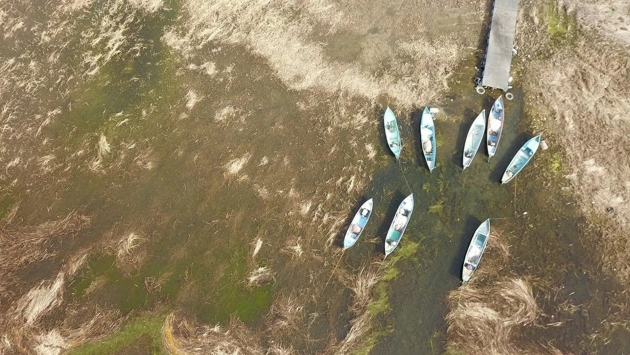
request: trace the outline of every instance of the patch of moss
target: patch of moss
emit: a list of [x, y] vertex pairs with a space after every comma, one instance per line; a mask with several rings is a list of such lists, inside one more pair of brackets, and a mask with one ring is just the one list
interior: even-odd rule
[[443, 211], [444, 205], [442, 201], [438, 201], [437, 203], [430, 206], [429, 208], [429, 212], [432, 213], [436, 214], [441, 215]]
[[558, 176], [562, 171], [562, 165], [561, 161], [562, 159], [562, 155], [558, 152], [554, 152], [550, 157], [550, 161], [549, 168], [552, 173], [556, 176]]
[[[389, 263], [383, 271], [383, 275], [375, 287], [373, 292], [374, 296], [373, 300], [368, 305], [368, 312], [374, 317], [382, 316], [391, 310], [391, 306], [389, 302], [389, 281], [395, 278], [401, 272], [395, 265], [401, 260], [408, 259], [419, 250], [420, 243], [408, 241], [400, 245], [392, 256]], [[380, 337], [388, 335], [394, 330], [389, 326], [384, 329], [372, 332], [358, 347], [352, 354], [368, 354]]]
[[557, 6], [550, 2], [547, 6], [547, 12], [548, 34], [552, 40], [562, 41], [575, 38], [577, 31], [577, 19], [575, 13], [568, 13], [566, 6]]
[[246, 249], [239, 249], [228, 256], [228, 260], [223, 260], [219, 262], [229, 264], [214, 286], [209, 284], [202, 287], [199, 291], [209, 296], [187, 301], [184, 308], [194, 310], [201, 322], [212, 324], [219, 323], [226, 324], [233, 315], [246, 324], [252, 324], [269, 311], [273, 298], [273, 285], [267, 284], [251, 287], [244, 281], [247, 277], [248, 272], [247, 253]]
[[70, 355], [112, 354], [127, 353], [131, 350], [141, 346], [144, 354], [151, 354], [158, 355], [167, 353], [162, 349], [161, 342], [162, 337], [161, 332], [162, 326], [166, 315], [162, 313], [157, 314], [148, 314], [134, 319], [121, 327], [118, 331], [103, 339], [83, 344], [72, 349], [67, 353]]

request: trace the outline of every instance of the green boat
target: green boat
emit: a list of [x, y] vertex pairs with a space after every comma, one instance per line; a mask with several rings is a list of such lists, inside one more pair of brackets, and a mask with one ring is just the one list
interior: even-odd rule
[[465, 257], [462, 272], [462, 279], [464, 283], [469, 280], [477, 269], [487, 245], [488, 240], [490, 233], [490, 219], [488, 219], [480, 225], [475, 232], [471, 241]]
[[464, 145], [463, 154], [463, 169], [466, 169], [472, 162], [483, 139], [484, 134], [486, 127], [486, 121], [485, 110], [482, 110], [481, 112], [473, 122], [470, 128]]
[[540, 144], [541, 139], [541, 135], [532, 138], [525, 143], [520, 149], [511, 161], [508, 167], [504, 173], [501, 180], [502, 184], [505, 184], [512, 180], [528, 163], [532, 158], [538, 149]]
[[435, 167], [436, 159], [436, 145], [435, 128], [433, 118], [428, 107], [425, 107], [424, 111], [421, 118], [420, 127], [420, 137], [422, 150], [428, 167], [431, 173]]
[[385, 258], [394, 251], [400, 242], [406, 229], [413, 210], [414, 205], [413, 192], [403, 200], [399, 206], [388, 231], [385, 240]]
[[357, 241], [368, 222], [373, 210], [373, 199], [368, 199], [359, 209], [355, 215], [344, 237], [344, 249], [352, 247]]
[[397, 160], [400, 155], [402, 147], [400, 134], [396, 118], [392, 110], [388, 106], [384, 115], [384, 123], [386, 138], [389, 147]]

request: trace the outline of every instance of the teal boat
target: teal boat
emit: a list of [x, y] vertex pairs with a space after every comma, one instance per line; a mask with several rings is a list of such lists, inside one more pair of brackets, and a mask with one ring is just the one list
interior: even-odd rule
[[469, 280], [477, 269], [487, 245], [490, 233], [490, 219], [488, 219], [480, 225], [475, 232], [471, 241], [465, 257], [462, 272], [462, 279], [464, 283]]
[[413, 194], [411, 194], [403, 200], [399, 206], [388, 231], [385, 240], [385, 258], [394, 251], [400, 242], [406, 229], [413, 210], [414, 205]]
[[344, 249], [348, 249], [354, 245], [360, 236], [363, 230], [368, 222], [373, 210], [373, 199], [370, 199], [361, 206], [353, 218], [351, 223], [345, 235], [344, 240]]
[[494, 156], [496, 152], [498, 146], [502, 131], [504, 123], [504, 110], [503, 99], [501, 95], [493, 105], [488, 118], [487, 142], [488, 160]]
[[541, 135], [532, 138], [525, 143], [520, 149], [511, 161], [508, 167], [504, 173], [501, 180], [502, 184], [505, 184], [512, 180], [528, 163], [532, 158], [538, 149], [540, 144], [541, 139]]
[[481, 112], [473, 122], [470, 128], [464, 145], [463, 154], [463, 169], [466, 169], [472, 162], [483, 139], [484, 134], [486, 129], [486, 121], [485, 110], [482, 110]]
[[425, 107], [424, 111], [421, 118], [420, 127], [420, 137], [422, 150], [428, 167], [431, 173], [435, 167], [436, 157], [436, 145], [435, 128], [433, 118], [428, 107]]
[[399, 157], [402, 149], [401, 138], [396, 118], [392, 110], [388, 106], [384, 115], [384, 123], [386, 138], [389, 147], [392, 152], [397, 160]]

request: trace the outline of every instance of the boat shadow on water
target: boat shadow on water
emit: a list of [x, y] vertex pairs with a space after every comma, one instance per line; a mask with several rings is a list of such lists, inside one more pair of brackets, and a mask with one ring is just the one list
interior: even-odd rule
[[[376, 241], [374, 250], [382, 259], [385, 255], [385, 239], [390, 226], [400, 204], [408, 195], [397, 189], [392, 195], [390, 199], [386, 201], [380, 201], [380, 205], [387, 205], [387, 208], [384, 214], [377, 213], [372, 217], [380, 220], [380, 224], [379, 224], [375, 234]], [[400, 243], [404, 243], [404, 236]], [[411, 224], [413, 220], [413, 216], [409, 223]]]
[[[493, 159], [498, 159], [498, 161], [492, 170], [489, 177], [490, 181], [500, 184], [501, 182], [501, 178], [508, 167], [512, 159], [520, 149], [523, 145], [526, 142], [533, 136], [528, 133], [520, 133], [516, 138], [512, 139], [509, 142], [501, 140], [499, 149], [505, 148], [503, 153], [499, 159], [496, 155]], [[487, 160], [487, 153], [486, 158]]]
[[478, 219], [473, 216], [467, 216], [464, 226], [464, 231], [462, 236], [460, 236], [457, 251], [454, 258], [451, 263], [449, 269], [449, 273], [455, 277], [461, 280], [462, 274], [463, 261], [471, 241], [476, 230], [483, 221]]
[[420, 123], [424, 108], [421, 109], [417, 109], [411, 112], [409, 119], [410, 125], [412, 127], [414, 159], [416, 164], [421, 167], [428, 169], [422, 152], [420, 134]]
[[[451, 163], [462, 168], [463, 152], [463, 148], [466, 141], [466, 138], [469, 130], [474, 121], [479, 114], [479, 112], [475, 112], [474, 110], [469, 108], [465, 108], [460, 125], [458, 125], [458, 130], [454, 154], [451, 155]], [[483, 149], [483, 144], [479, 146], [479, 150]], [[481, 152], [477, 151], [477, 156], [479, 156]]]

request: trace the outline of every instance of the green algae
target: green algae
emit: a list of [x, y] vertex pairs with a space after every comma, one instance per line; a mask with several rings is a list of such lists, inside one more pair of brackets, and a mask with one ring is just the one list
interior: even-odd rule
[[[166, 316], [162, 313], [156, 313], [154, 314], [146, 314], [133, 318], [122, 326], [118, 331], [102, 339], [96, 341], [85, 343], [71, 349], [67, 354], [70, 355], [99, 355], [127, 353], [131, 354], [140, 349], [133, 350], [134, 342], [141, 346], [143, 354], [162, 355], [168, 354], [162, 347], [162, 327]], [[125, 348], [130, 348], [132, 349], [125, 352]]]

